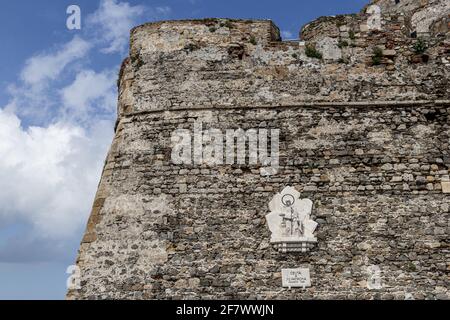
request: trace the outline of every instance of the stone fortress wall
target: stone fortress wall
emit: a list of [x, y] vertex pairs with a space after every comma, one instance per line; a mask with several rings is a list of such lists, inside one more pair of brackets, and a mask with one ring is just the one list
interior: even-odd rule
[[[81, 272], [81, 287], [68, 291], [67, 299], [121, 298], [126, 299], [241, 299], [260, 298], [303, 299], [393, 299], [449, 299], [450, 125], [450, 70], [449, 1], [374, 0], [379, 7], [367, 7], [359, 14], [320, 18], [301, 29], [301, 41], [281, 41], [278, 28], [270, 21], [213, 19], [148, 23], [131, 30], [130, 56], [124, 62], [120, 73], [118, 115], [115, 137], [108, 155], [77, 262]], [[199, 121], [205, 129], [279, 129], [280, 166], [277, 174], [263, 175], [260, 165], [182, 165], [173, 163], [171, 135], [179, 128], [192, 130]], [[280, 253], [269, 244], [270, 234], [265, 218], [270, 200], [286, 186], [296, 187], [302, 197], [313, 200], [312, 218], [317, 222], [317, 245], [307, 253]], [[307, 266], [311, 274], [311, 287], [304, 289], [282, 288], [281, 269]], [[381, 286], [375, 289], [368, 287], [370, 265], [380, 270]]]

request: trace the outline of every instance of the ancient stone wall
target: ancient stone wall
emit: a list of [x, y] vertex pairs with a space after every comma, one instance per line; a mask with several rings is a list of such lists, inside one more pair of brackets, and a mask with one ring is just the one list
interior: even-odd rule
[[[448, 25], [415, 38], [404, 14], [388, 11], [376, 22], [371, 13], [323, 18], [303, 27], [301, 41], [281, 42], [277, 26], [268, 21], [214, 19], [190, 21], [170, 21], [146, 24], [132, 30], [130, 52], [122, 67], [119, 82], [119, 104], [115, 138], [108, 155], [91, 216], [81, 245], [77, 264], [81, 272], [81, 286], [68, 292], [69, 299], [121, 298], [153, 299], [274, 298], [297, 299], [327, 298], [388, 299], [421, 298], [440, 299], [449, 297], [450, 103], [449, 74], [450, 66]], [[181, 129], [194, 131], [200, 124], [203, 130], [279, 129], [279, 168], [274, 174], [263, 174], [262, 164], [175, 164], [172, 157], [174, 131]], [[314, 202], [312, 217], [317, 223], [317, 245], [307, 253], [280, 253], [269, 244], [270, 234], [265, 219], [271, 199], [286, 186], [292, 186]], [[281, 269], [307, 266], [311, 273], [311, 288], [290, 290], [281, 286]], [[368, 286], [370, 266], [376, 266], [381, 271], [381, 287], [374, 289]]]

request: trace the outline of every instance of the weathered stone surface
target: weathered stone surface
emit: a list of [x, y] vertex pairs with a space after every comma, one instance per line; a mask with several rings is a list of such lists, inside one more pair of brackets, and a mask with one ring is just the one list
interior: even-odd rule
[[[280, 41], [278, 28], [269, 21], [215, 19], [150, 23], [132, 29], [130, 57], [124, 61], [120, 75], [118, 116], [115, 137], [108, 155], [92, 212], [77, 260], [81, 273], [81, 288], [68, 292], [68, 299], [155, 299], [188, 298], [215, 299], [281, 298], [438, 299], [448, 298], [449, 225], [448, 185], [450, 170], [450, 105], [448, 28], [430, 32], [426, 52], [429, 62], [410, 63], [417, 39], [410, 37], [412, 31], [404, 18], [418, 8], [413, 0], [405, 1], [415, 8], [381, 11], [381, 30], [368, 30], [368, 14], [320, 18], [302, 28], [303, 43]], [[260, 165], [176, 165], [171, 160], [172, 133], [178, 129], [192, 130], [198, 120], [206, 127], [220, 130], [265, 128], [280, 130], [280, 162], [276, 175]], [[317, 222], [317, 246], [306, 255], [278, 253], [269, 243], [271, 235], [264, 218], [269, 212], [268, 202], [288, 184], [313, 202], [312, 219]], [[281, 269], [310, 268], [311, 287], [301, 290], [282, 289]], [[334, 40], [341, 52], [339, 62], [333, 50], [332, 59], [319, 59], [305, 55], [306, 44], [317, 44], [324, 35]], [[375, 264], [381, 271], [381, 285], [370, 288], [370, 275], [366, 272]], [[373, 47], [396, 51], [381, 57], [380, 64], [373, 65]]]
[[442, 187], [442, 192], [445, 193], [450, 193], [450, 182], [443, 182], [441, 183]]

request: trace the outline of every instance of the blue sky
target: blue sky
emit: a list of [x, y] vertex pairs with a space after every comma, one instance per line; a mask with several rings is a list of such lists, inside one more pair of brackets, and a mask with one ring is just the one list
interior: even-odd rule
[[[369, 0], [260, 0], [256, 1], [232, 0], [223, 1], [215, 0], [124, 1], [118, 0], [15, 0], [2, 3], [0, 14], [0, 38], [2, 42], [0, 70], [0, 299], [63, 299], [66, 289], [67, 267], [73, 264], [95, 192], [103, 162], [112, 137], [116, 105], [116, 79], [121, 61], [127, 54], [128, 29], [146, 21], [214, 17], [273, 19], [286, 38], [297, 38], [300, 27], [319, 16], [358, 12]], [[67, 30], [66, 25], [66, 8], [74, 3], [81, 8], [82, 30]]]

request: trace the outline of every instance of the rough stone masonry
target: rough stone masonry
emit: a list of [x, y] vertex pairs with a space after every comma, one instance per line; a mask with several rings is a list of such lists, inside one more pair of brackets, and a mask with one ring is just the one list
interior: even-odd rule
[[[378, 0], [358, 14], [319, 18], [301, 29], [301, 41], [282, 41], [277, 27], [270, 20], [242, 20], [212, 19], [147, 23], [131, 30], [130, 55], [124, 62], [120, 72], [118, 114], [114, 140], [107, 157], [96, 197], [77, 260], [81, 278], [80, 287], [68, 291], [67, 299], [329, 299], [446, 299], [450, 297], [449, 282], [450, 260], [449, 243], [450, 177], [450, 32], [450, 2], [446, 0]], [[182, 165], [171, 162], [171, 133], [178, 129], [191, 129], [199, 121], [205, 129], [279, 129], [279, 170], [275, 175], [261, 175], [260, 164]], [[270, 200], [286, 186], [291, 186], [313, 201], [312, 217], [318, 224], [316, 231], [317, 245], [306, 253], [281, 253], [270, 245], [270, 233], [265, 220]], [[310, 269], [311, 287], [290, 289], [281, 287], [281, 269], [299, 267]], [[381, 284], [379, 288], [370, 288], [367, 270], [374, 265], [379, 269]]]

